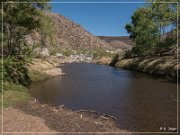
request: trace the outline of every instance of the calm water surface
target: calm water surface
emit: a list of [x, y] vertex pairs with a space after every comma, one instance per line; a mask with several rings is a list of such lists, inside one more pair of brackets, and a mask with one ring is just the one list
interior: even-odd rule
[[66, 75], [58, 77], [44, 81], [36, 82], [32, 83], [30, 87], [30, 92], [32, 96], [36, 98], [40, 101], [44, 103], [48, 103], [56, 106], [64, 104], [66, 108], [81, 109], [86, 109], [95, 110], [100, 113], [112, 115], [117, 118], [118, 126], [123, 129], [130, 131], [139, 132], [155, 132], [159, 132], [161, 127], [171, 127], [176, 128], [177, 118], [177, 103], [176, 99], [177, 95], [176, 83], [169, 82], [166, 80], [153, 78], [148, 75], [143, 74], [136, 72], [118, 69], [111, 67], [103, 65], [90, 64], [84, 63], [74, 63], [70, 64], [67, 64], [61, 68]]

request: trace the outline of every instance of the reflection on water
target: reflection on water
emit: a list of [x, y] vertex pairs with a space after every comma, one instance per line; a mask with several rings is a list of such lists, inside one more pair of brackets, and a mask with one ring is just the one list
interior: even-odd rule
[[30, 92], [32, 96], [36, 98], [40, 101], [45, 103], [49, 103], [55, 105], [60, 105], [64, 104], [66, 108], [83, 109], [88, 109], [95, 110], [100, 113], [112, 115], [118, 119], [118, 126], [123, 129], [130, 131], [142, 132], [151, 132], [160, 131], [160, 127], [176, 127], [177, 119], [177, 103], [173, 97], [177, 97], [176, 83], [166, 82], [166, 80], [158, 79], [153, 78], [148, 75], [146, 75], [135, 72], [113, 68], [108, 66], [83, 63], [74, 63], [70, 64], [67, 64], [62, 68], [66, 75], [57, 77], [49, 80], [38, 82], [34, 82], [30, 87]]

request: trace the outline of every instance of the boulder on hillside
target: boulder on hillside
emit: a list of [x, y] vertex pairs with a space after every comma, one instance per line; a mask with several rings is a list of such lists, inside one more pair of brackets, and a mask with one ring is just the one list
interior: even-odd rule
[[49, 57], [50, 55], [48, 48], [38, 48], [40, 47], [34, 49], [34, 53], [38, 56], [43, 57]]

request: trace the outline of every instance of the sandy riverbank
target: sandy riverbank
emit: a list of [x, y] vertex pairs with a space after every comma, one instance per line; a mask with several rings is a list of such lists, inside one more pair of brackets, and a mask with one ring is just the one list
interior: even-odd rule
[[177, 80], [177, 69], [179, 72], [180, 68], [180, 65], [178, 65], [177, 60], [177, 58], [173, 56], [165, 56], [161, 57], [150, 57], [146, 58], [144, 57], [140, 57], [125, 59], [124, 58], [119, 60], [115, 65], [115, 67], [120, 68], [131, 70], [132, 70], [149, 74], [156, 76], [163, 77], [172, 80]]
[[96, 64], [104, 64], [108, 65], [111, 61], [111, 59], [110, 57], [106, 57], [104, 56], [99, 59], [95, 59], [90, 61], [81, 61], [74, 59], [73, 59], [70, 57], [60, 57], [52, 56], [45, 59], [33, 59], [33, 60], [27, 67], [29, 72], [28, 73], [29, 78], [30, 76], [31, 81], [38, 81], [48, 79], [56, 76], [60, 76], [66, 74], [61, 70], [61, 66], [66, 63], [79, 62], [86, 62]]

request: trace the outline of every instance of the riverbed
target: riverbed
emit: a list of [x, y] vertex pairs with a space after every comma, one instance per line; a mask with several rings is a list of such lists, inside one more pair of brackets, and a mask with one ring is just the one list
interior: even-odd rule
[[176, 128], [177, 120], [177, 84], [164, 79], [159, 78], [155, 78], [149, 75], [133, 71], [124, 70], [104, 65], [91, 64], [85, 63], [72, 63], [66, 64], [62, 67], [63, 72], [66, 73], [64, 76], [60, 76], [50, 79], [43, 81], [33, 82], [30, 87], [30, 94], [37, 99], [42, 103], [50, 104], [54, 106], [64, 105], [66, 108], [78, 110], [82, 109], [87, 110], [93, 110], [101, 114], [107, 114], [112, 116], [116, 118], [117, 120], [118, 127], [125, 130], [133, 132], [172, 132], [167, 128]]

